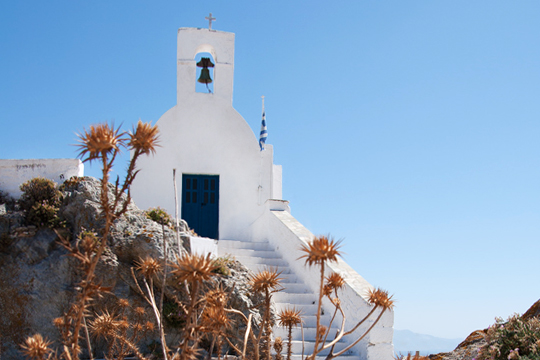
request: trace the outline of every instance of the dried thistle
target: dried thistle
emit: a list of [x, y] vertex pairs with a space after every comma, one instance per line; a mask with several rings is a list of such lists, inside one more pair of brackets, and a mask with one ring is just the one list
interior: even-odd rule
[[95, 319], [90, 323], [89, 327], [95, 337], [99, 338], [100, 337], [104, 338], [112, 336], [116, 331], [118, 329], [119, 323], [115, 318], [115, 317], [107, 312], [105, 312], [99, 315], [96, 315]]
[[283, 278], [280, 278], [281, 272], [278, 272], [277, 268], [271, 268], [268, 270], [262, 270], [255, 274], [250, 276], [250, 284], [252, 291], [257, 292], [272, 292], [280, 290], [280, 283]]
[[287, 308], [285, 309], [280, 311], [278, 315], [278, 322], [280, 326], [285, 327], [292, 327], [296, 326], [300, 324], [302, 320], [300, 315], [302, 310], [298, 310], [294, 308]]
[[177, 257], [177, 262], [172, 264], [173, 267], [172, 274], [181, 282], [187, 281], [189, 283], [201, 283], [210, 279], [214, 274], [215, 266], [209, 254], [207, 256], [199, 255], [195, 255], [184, 253], [181, 257]]
[[88, 156], [84, 161], [91, 161], [100, 157], [101, 156], [106, 156], [116, 151], [119, 151], [119, 146], [123, 145], [125, 140], [123, 137], [125, 133], [119, 133], [119, 128], [115, 129], [114, 124], [110, 125], [106, 123], [105, 124], [91, 125], [87, 132], [86, 128], [82, 134], [76, 134], [79, 138], [79, 145], [78, 145], [80, 152], [78, 156], [81, 158]]
[[276, 337], [274, 341], [273, 347], [276, 353], [275, 356], [275, 360], [282, 360], [282, 356], [281, 353], [283, 349], [283, 342], [281, 337]]
[[310, 266], [315, 265], [320, 265], [327, 261], [333, 262], [337, 262], [337, 256], [341, 256], [341, 253], [339, 252], [340, 242], [326, 236], [318, 236], [313, 239], [313, 241], [307, 244], [303, 245], [300, 250], [307, 253], [298, 259], [306, 258], [306, 262], [304, 262]]
[[136, 268], [144, 277], [148, 279], [152, 279], [160, 273], [162, 268], [162, 264], [156, 259], [149, 257], [140, 260], [136, 263], [137, 267]]
[[118, 306], [121, 308], [128, 308], [130, 305], [129, 300], [122, 298], [118, 300]]
[[331, 275], [326, 278], [327, 282], [326, 285], [333, 290], [337, 290], [341, 289], [345, 286], [345, 282], [342, 276], [334, 272]]
[[40, 360], [46, 358], [47, 355], [53, 351], [49, 347], [51, 342], [43, 338], [41, 334], [36, 334], [25, 339], [25, 344], [21, 345], [24, 354], [33, 360]]
[[143, 123], [139, 120], [136, 127], [129, 135], [130, 139], [127, 145], [132, 149], [138, 151], [142, 154], [155, 154], [156, 150], [155, 148], [158, 146], [159, 131], [157, 125], [152, 126], [151, 123]]
[[389, 296], [388, 291], [383, 290], [379, 288], [376, 289], [370, 289], [368, 296], [368, 302], [373, 305], [382, 307], [384, 311], [385, 310], [389, 310], [393, 309], [394, 305], [394, 300], [391, 300], [393, 296]]
[[215, 307], [224, 308], [227, 303], [228, 296], [226, 292], [222, 289], [221, 284], [220, 285], [217, 289], [212, 289], [207, 292], [205, 296], [205, 299], [208, 306]]

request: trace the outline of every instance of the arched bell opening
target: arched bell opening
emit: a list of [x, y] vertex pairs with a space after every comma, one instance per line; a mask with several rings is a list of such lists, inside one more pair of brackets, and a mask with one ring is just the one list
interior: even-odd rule
[[200, 52], [195, 56], [196, 70], [196, 85], [195, 83], [196, 92], [201, 93], [214, 93], [214, 74], [215, 62], [214, 58], [210, 53], [206, 52]]

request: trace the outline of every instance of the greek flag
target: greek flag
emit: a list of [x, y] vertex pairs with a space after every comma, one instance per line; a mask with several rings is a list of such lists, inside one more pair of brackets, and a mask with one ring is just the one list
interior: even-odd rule
[[262, 118], [261, 128], [259, 143], [261, 151], [265, 149], [265, 143], [268, 136], [267, 127], [266, 125], [265, 112], [263, 107]]

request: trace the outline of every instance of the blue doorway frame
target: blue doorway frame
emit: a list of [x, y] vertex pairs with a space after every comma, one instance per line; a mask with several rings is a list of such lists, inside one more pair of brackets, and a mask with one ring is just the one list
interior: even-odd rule
[[188, 224], [199, 236], [217, 239], [219, 238], [219, 175], [208, 175], [182, 174], [182, 195], [181, 216]]

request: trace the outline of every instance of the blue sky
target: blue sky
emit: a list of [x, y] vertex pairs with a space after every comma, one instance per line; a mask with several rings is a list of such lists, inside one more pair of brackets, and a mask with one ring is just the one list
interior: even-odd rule
[[[217, 19], [212, 28], [236, 33], [234, 106], [257, 133], [260, 127], [261, 95], [265, 95], [269, 138], [275, 149], [275, 162], [284, 166], [284, 197], [291, 201], [292, 214], [314, 233], [329, 233], [344, 240], [345, 259], [372, 284], [388, 289], [396, 297], [395, 328], [444, 337], [463, 337], [492, 323], [494, 318], [524, 311], [539, 298], [540, 207], [540, 1], [400, 1], [154, 1], [3, 1], [0, 6], [0, 158], [34, 158], [75, 157], [75, 133], [96, 122], [114, 121], [128, 129], [139, 119], [155, 121], [176, 102], [176, 32], [178, 27], [208, 27], [204, 18], [210, 11]], [[87, 167], [87, 175], [97, 175], [97, 169]]]

